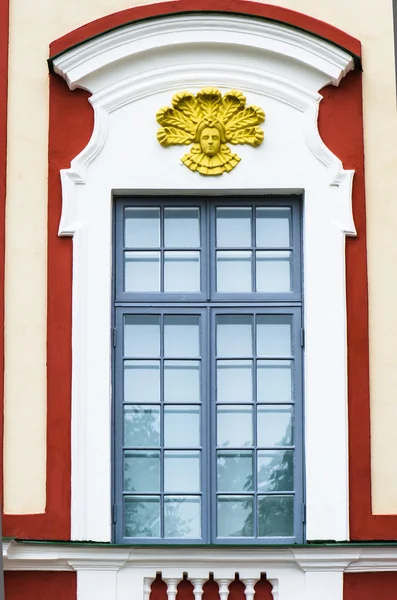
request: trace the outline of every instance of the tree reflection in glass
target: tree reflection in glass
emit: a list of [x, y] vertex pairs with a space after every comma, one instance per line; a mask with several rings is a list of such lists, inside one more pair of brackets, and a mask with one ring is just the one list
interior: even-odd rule
[[[258, 532], [259, 537], [277, 537], [293, 535], [294, 495], [284, 493], [294, 491], [294, 452], [291, 448], [281, 450], [258, 450], [258, 500], [257, 504]], [[239, 496], [218, 496], [218, 534], [222, 537], [248, 537], [254, 535], [254, 517], [253, 498], [250, 494], [253, 488], [253, 478], [251, 452], [247, 451], [222, 451], [218, 452], [218, 469], [217, 474], [218, 492], [240, 492]], [[290, 443], [292, 422], [289, 422], [280, 445], [285, 446]], [[284, 495], [274, 494], [278, 491]], [[269, 495], [262, 495], [263, 491]]]

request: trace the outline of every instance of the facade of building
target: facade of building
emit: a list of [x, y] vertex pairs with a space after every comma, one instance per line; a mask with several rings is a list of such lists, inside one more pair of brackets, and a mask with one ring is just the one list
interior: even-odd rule
[[115, 600], [318, 600], [394, 599], [397, 580], [396, 338], [395, 281], [397, 208], [393, 191], [397, 183], [397, 123], [392, 2], [288, 0], [266, 3], [243, 0], [177, 0], [158, 3], [117, 0], [43, 0], [38, 4], [10, 0], [0, 5], [0, 162], [2, 314], [4, 318], [3, 365], [3, 548], [6, 599]]

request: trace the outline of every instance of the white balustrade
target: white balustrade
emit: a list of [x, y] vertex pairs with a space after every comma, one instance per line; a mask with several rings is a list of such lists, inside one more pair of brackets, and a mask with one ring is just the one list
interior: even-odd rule
[[[245, 576], [243, 572], [240, 576], [240, 573], [230, 572], [229, 576], [222, 575], [217, 577], [211, 573], [207, 573], [197, 576], [197, 568], [190, 578], [188, 573], [181, 573], [180, 577], [162, 575], [162, 579], [165, 583], [167, 587], [167, 600], [175, 600], [178, 592], [178, 586], [184, 579], [188, 579], [193, 587], [193, 592], [194, 600], [201, 600], [204, 592], [203, 588], [206, 582], [212, 578], [217, 583], [219, 591], [219, 600], [228, 600], [231, 593], [230, 586], [237, 576], [240, 581], [244, 584], [245, 588], [244, 592], [246, 600], [254, 600], [255, 590], [255, 585], [262, 578], [260, 573], [256, 576]], [[144, 577], [144, 587], [143, 600], [150, 600], [151, 586], [155, 580], [155, 578]], [[278, 582], [275, 578], [268, 581], [272, 586], [272, 592], [273, 600], [278, 600]]]

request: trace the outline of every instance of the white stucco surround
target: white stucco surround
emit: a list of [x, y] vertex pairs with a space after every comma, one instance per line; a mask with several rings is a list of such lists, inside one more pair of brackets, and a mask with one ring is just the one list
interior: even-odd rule
[[[72, 385], [72, 540], [111, 540], [111, 424], [112, 202], [112, 192], [150, 194], [216, 194], [302, 191], [304, 195], [303, 239], [304, 243], [305, 352], [305, 419], [306, 539], [348, 540], [347, 369], [345, 275], [345, 235], [355, 235], [351, 206], [352, 171], [344, 171], [340, 160], [325, 147], [318, 133], [317, 118], [321, 88], [329, 84], [337, 85], [354, 64], [351, 55], [325, 41], [283, 25], [246, 17], [196, 14], [167, 17], [138, 23], [104, 34], [53, 59], [54, 70], [66, 79], [71, 89], [79, 87], [89, 90], [96, 120], [93, 135], [87, 147], [73, 160], [70, 169], [62, 171], [63, 207], [59, 235], [73, 235], [73, 362]], [[174, 92], [187, 89], [193, 91], [213, 84], [224, 92], [239, 88], [247, 95], [247, 103], [260, 105], [266, 112], [265, 141], [259, 148], [236, 147], [242, 161], [231, 173], [215, 178], [192, 173], [179, 162], [186, 147], [161, 148], [156, 139], [156, 111], [169, 103]]]

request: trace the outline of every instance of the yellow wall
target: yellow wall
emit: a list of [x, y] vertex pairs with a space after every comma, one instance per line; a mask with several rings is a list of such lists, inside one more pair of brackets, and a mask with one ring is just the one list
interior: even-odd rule
[[[83, 24], [109, 13], [149, 2], [128, 0], [44, 0], [37, 2], [10, 0], [8, 152], [6, 239], [5, 392], [5, 440], [4, 457], [5, 479], [4, 511], [12, 514], [39, 513], [45, 510], [46, 416], [46, 246], [48, 95], [48, 78], [46, 61], [50, 42]], [[373, 511], [380, 514], [397, 513], [397, 455], [394, 442], [397, 423], [397, 353], [394, 348], [397, 337], [397, 313], [395, 309], [397, 286], [397, 202], [393, 195], [397, 185], [397, 117], [395, 92], [392, 5], [391, 0], [331, 0], [266, 0], [271, 3], [302, 12], [332, 24], [361, 40], [363, 47], [364, 122], [365, 132], [370, 318], [372, 456]]]

